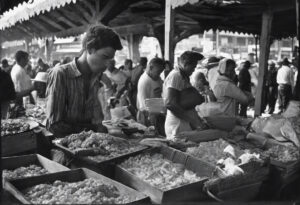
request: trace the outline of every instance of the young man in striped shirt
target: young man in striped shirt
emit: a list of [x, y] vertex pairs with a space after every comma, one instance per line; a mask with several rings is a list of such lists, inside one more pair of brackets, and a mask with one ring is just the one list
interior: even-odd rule
[[102, 85], [105, 86], [108, 91], [111, 82], [103, 73], [107, 66], [107, 62], [114, 58], [116, 50], [121, 50], [122, 48], [121, 42], [119, 37], [112, 29], [97, 25], [88, 29], [84, 39], [81, 55], [77, 58], [73, 59], [73, 61], [64, 65], [56, 66], [50, 71], [47, 86], [47, 127], [56, 137], [63, 137], [70, 134], [80, 132], [84, 130], [92, 130], [101, 132], [106, 131], [102, 124], [103, 116], [102, 107], [98, 97], [98, 93]]

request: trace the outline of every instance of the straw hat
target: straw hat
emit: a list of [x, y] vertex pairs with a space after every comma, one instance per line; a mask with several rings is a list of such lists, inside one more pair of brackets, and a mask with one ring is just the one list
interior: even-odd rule
[[38, 72], [35, 78], [33, 79], [32, 80], [32, 81], [39, 82], [47, 83], [48, 75], [48, 73], [44, 72]]

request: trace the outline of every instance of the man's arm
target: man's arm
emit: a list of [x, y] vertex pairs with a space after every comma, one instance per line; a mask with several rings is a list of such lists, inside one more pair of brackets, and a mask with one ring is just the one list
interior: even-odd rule
[[250, 100], [247, 96], [241, 89], [234, 85], [230, 85], [232, 86], [228, 86], [227, 90], [226, 88], [226, 94], [224, 94], [228, 97], [230, 97], [238, 101], [239, 103], [247, 105], [248, 104]]
[[201, 124], [200, 118], [199, 117], [195, 117], [195, 115], [190, 115], [190, 113], [188, 112], [179, 105], [179, 101], [180, 91], [177, 90], [169, 87], [167, 91], [165, 102], [166, 104], [166, 108], [172, 112], [175, 116], [188, 122], [192, 125], [193, 128], [196, 128], [200, 126]]

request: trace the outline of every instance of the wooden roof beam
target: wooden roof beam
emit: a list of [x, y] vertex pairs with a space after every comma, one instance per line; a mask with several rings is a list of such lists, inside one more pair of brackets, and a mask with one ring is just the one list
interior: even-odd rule
[[[83, 0], [79, 1], [81, 2], [87, 7], [93, 17], [94, 15], [95, 17], [96, 13], [95, 8], [93, 6], [90, 2], [92, 1], [89, 0]], [[97, 1], [99, 0], [95, 0]]]
[[21, 24], [17, 25], [16, 24], [15, 28], [18, 29], [23, 32], [31, 38], [33, 37], [33, 34], [24, 27], [21, 26]]
[[50, 18], [50, 17], [43, 15], [41, 15], [37, 16], [45, 22], [49, 24], [53, 27], [59, 30], [63, 30], [66, 29], [55, 21]]
[[62, 12], [71, 18], [78, 21], [83, 25], [87, 24], [88, 22], [80, 15], [78, 15], [74, 12], [69, 10], [65, 7], [62, 9], [61, 10]]
[[96, 16], [96, 19], [99, 23], [111, 10], [111, 9], [115, 7], [120, 2], [117, 0], [109, 0], [105, 6], [100, 12], [98, 16]]
[[74, 23], [60, 12], [58, 10], [54, 10], [53, 12], [52, 10], [52, 14], [56, 16], [58, 20], [59, 20], [65, 23], [71, 27], [76, 27], [78, 26]]
[[81, 5], [75, 4], [74, 7], [78, 12], [79, 10], [79, 14], [82, 15], [83, 15], [83, 16], [88, 23], [90, 23], [93, 18], [93, 16], [88, 13], [85, 9], [82, 8], [84, 7], [79, 6]]
[[39, 29], [44, 33], [47, 33], [52, 31], [49, 31], [47, 27], [40, 22], [35, 18], [33, 18], [29, 21], [27, 22], [30, 23]]

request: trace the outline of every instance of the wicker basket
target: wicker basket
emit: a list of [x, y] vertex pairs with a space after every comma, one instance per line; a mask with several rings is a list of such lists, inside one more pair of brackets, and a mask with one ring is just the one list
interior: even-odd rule
[[261, 186], [263, 182], [268, 178], [269, 174], [269, 167], [261, 164], [257, 162], [251, 162], [240, 167], [245, 171], [245, 174], [241, 175], [222, 177], [214, 179], [209, 180], [205, 185], [204, 189], [210, 197], [218, 201], [230, 200], [231, 201], [248, 201], [254, 199], [258, 194]]

